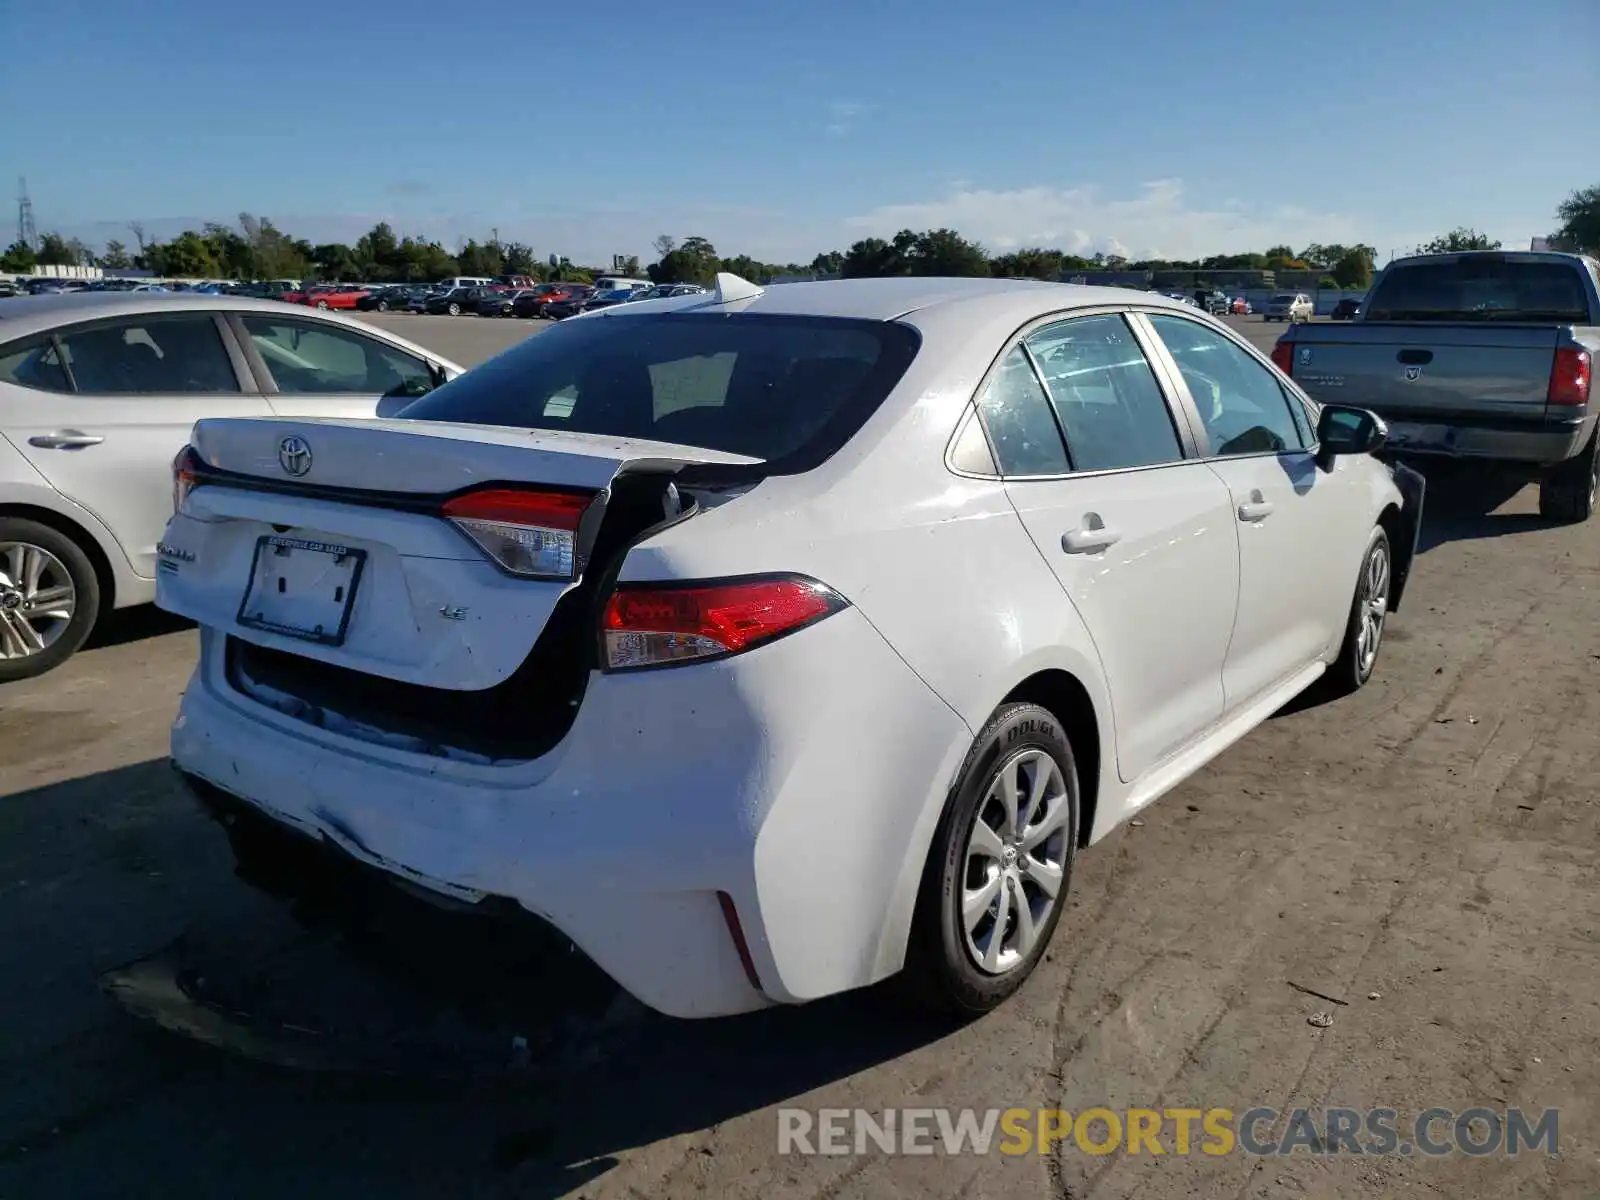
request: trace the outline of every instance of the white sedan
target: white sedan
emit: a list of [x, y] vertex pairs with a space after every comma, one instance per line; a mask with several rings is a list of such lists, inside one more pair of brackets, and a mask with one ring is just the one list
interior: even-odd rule
[[202, 416], [370, 416], [401, 407], [463, 369], [408, 342], [346, 318], [275, 302], [195, 294], [107, 292], [0, 300], [0, 683], [35, 676], [58, 666], [80, 647], [102, 612], [149, 602], [154, 596], [159, 539], [172, 513], [171, 463]]
[[1384, 427], [1363, 409], [1317, 406], [1251, 346], [1191, 306], [1126, 291], [1008, 280], [878, 279], [758, 287], [725, 275], [711, 294], [631, 304], [560, 324], [422, 399], [397, 421], [205, 420], [177, 471], [181, 505], [167, 532], [159, 603], [202, 624], [202, 657], [172, 732], [173, 760], [200, 798], [226, 818], [248, 876], [298, 861], [372, 868], [409, 887], [564, 935], [638, 999], [667, 1014], [695, 1018], [807, 1001], [902, 973], [926, 998], [968, 1015], [996, 1006], [1034, 969], [1061, 918], [1075, 857], [1317, 682], [1352, 690], [1368, 680], [1415, 553], [1422, 480], [1373, 457]]

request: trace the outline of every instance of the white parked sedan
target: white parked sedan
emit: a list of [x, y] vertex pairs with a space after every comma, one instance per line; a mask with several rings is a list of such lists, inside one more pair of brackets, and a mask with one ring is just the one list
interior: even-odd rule
[[171, 464], [200, 417], [312, 415], [366, 417], [401, 407], [463, 369], [412, 344], [348, 319], [279, 303], [224, 296], [106, 292], [0, 300], [0, 682], [38, 675], [57, 666], [80, 647], [101, 612], [149, 602], [154, 596], [158, 541], [172, 512]]
[[634, 996], [668, 1015], [707, 1016], [813, 999], [906, 972], [926, 996], [965, 1014], [995, 1006], [1033, 970], [1060, 920], [1076, 853], [1152, 802], [1319, 679], [1349, 690], [1368, 680], [1415, 551], [1422, 480], [1373, 457], [1383, 425], [1364, 410], [1316, 406], [1255, 349], [1194, 307], [1125, 291], [1006, 280], [880, 279], [758, 287], [724, 275], [713, 293], [604, 309], [529, 339], [387, 421], [202, 420], [178, 472], [182, 502], [167, 534], [159, 603], [202, 623], [202, 657], [172, 731], [173, 760], [205, 803], [224, 814], [248, 875], [295, 856], [374, 868], [411, 888], [559, 930]]

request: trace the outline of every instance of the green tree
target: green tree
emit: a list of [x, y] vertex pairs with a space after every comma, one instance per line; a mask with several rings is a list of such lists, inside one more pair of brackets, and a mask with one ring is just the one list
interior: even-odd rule
[[810, 265], [810, 271], [820, 275], [840, 275], [845, 255], [836, 250], [820, 253], [815, 256]]
[[998, 256], [990, 260], [991, 271], [996, 277], [1027, 278], [1052, 281], [1058, 280], [1065, 271], [1064, 254], [1058, 250], [1034, 247], [1023, 249]]
[[1600, 184], [1573, 191], [1558, 207], [1557, 215], [1561, 223], [1556, 235], [1561, 242], [1581, 253], [1600, 255]]
[[391, 226], [385, 222], [380, 222], [359, 239], [354, 248], [353, 257], [362, 275], [373, 280], [395, 280], [403, 278], [404, 263], [400, 255], [400, 242]]
[[19, 241], [11, 244], [0, 256], [0, 270], [12, 273], [31, 273], [38, 264], [37, 255], [31, 247]]
[[[538, 277], [540, 273], [539, 264], [531, 247], [523, 243], [514, 242], [503, 245], [503, 269], [506, 274]], [[638, 267], [635, 261], [635, 272]]]
[[358, 278], [360, 271], [351, 247], [342, 243], [327, 243], [313, 247], [309, 256], [318, 277], [330, 281], [353, 281]]
[[123, 270], [131, 267], [132, 262], [123, 243], [114, 239], [108, 241], [100, 258], [100, 264], [103, 268], [111, 270]]
[[653, 283], [690, 283], [709, 287], [721, 265], [721, 261], [712, 243], [706, 238], [695, 236], [686, 239], [648, 268], [648, 275]]
[[493, 276], [503, 273], [503, 260], [499, 244], [492, 241], [483, 245], [470, 238], [458, 251], [455, 257], [460, 269], [463, 274], [474, 276]]
[[1343, 253], [1334, 261], [1332, 275], [1341, 288], [1364, 289], [1371, 285], [1376, 253], [1375, 248], [1367, 245], [1358, 245], [1343, 248]]
[[987, 276], [991, 274], [988, 257], [980, 245], [968, 241], [951, 229], [938, 229], [917, 235], [909, 258], [912, 275], [950, 277], [970, 276]]
[[58, 233], [50, 232], [41, 235], [38, 256], [39, 263], [49, 266], [71, 266], [79, 265], [73, 245]]
[[207, 278], [219, 275], [221, 270], [213, 245], [205, 236], [189, 229], [163, 246], [153, 245], [147, 249], [147, 254], [159, 249], [160, 265], [155, 268], [162, 275], [180, 278]]
[[1436, 238], [1420, 247], [1420, 252], [1427, 254], [1450, 253], [1469, 251], [1496, 250], [1501, 249], [1501, 241], [1491, 239], [1485, 234], [1469, 227], [1458, 227], [1448, 233]]

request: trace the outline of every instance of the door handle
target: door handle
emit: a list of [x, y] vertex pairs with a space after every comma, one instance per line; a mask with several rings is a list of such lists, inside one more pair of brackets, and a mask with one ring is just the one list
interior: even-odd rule
[[1064, 552], [1070, 554], [1091, 553], [1105, 549], [1117, 543], [1121, 537], [1120, 533], [1107, 528], [1103, 525], [1087, 526], [1062, 534], [1061, 543]]
[[98, 445], [105, 440], [103, 436], [86, 434], [76, 430], [69, 429], [63, 431], [29, 438], [29, 444], [37, 448], [56, 449], [76, 449]]
[[1274, 505], [1268, 501], [1257, 500], [1241, 504], [1238, 509], [1238, 519], [1244, 522], [1253, 523], [1265, 520], [1273, 511]]

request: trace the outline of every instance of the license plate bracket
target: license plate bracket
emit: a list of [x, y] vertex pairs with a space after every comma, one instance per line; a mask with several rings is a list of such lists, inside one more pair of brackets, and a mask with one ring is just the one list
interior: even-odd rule
[[333, 647], [343, 645], [368, 552], [341, 544], [268, 534], [257, 539], [247, 588], [235, 621], [240, 626]]

